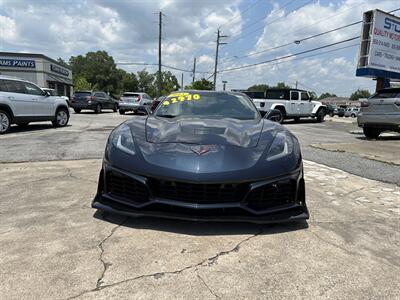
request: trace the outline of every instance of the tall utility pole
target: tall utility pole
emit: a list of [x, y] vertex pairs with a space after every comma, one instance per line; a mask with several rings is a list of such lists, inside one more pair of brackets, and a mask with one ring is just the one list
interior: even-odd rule
[[297, 90], [298, 86], [298, 81], [296, 80], [295, 87]]
[[216, 50], [215, 60], [214, 75], [214, 80], [213, 82], [214, 90], [216, 90], [217, 71], [218, 64], [219, 46], [221, 45], [228, 44], [226, 43], [222, 43], [220, 42], [220, 38], [223, 38], [228, 36], [220, 35], [220, 30], [218, 29], [217, 33]]
[[184, 88], [183, 82], [184, 80], [184, 74], [182, 71], [181, 78], [181, 90], [185, 89]]
[[193, 84], [195, 80], [196, 66], [196, 57], [194, 57], [193, 73], [192, 76], [192, 84]]
[[161, 80], [162, 82], [161, 65], [162, 65], [161, 56], [162, 37], [162, 13], [160, 10], [159, 15], [159, 40], [158, 59], [158, 81], [158, 96], [161, 96], [162, 84]]

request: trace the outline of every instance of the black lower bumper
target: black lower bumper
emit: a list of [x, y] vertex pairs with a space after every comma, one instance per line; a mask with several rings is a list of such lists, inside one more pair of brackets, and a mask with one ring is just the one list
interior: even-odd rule
[[[113, 190], [107, 187], [108, 183], [105, 173], [110, 172], [116, 172], [116, 168], [108, 167], [100, 173], [98, 193], [92, 203], [92, 207], [100, 210], [132, 217], [152, 217], [174, 219], [197, 221], [240, 222], [247, 222], [263, 224], [268, 223], [278, 223], [305, 220], [309, 218], [309, 214], [305, 200], [305, 192], [303, 176], [301, 169], [294, 173], [278, 178], [266, 181], [253, 183], [249, 184], [250, 189], [246, 194], [242, 200], [234, 202], [216, 203], [198, 203], [183, 201], [179, 201], [162, 198], [152, 192], [150, 181], [152, 181], [138, 175], [120, 174], [123, 176], [133, 176], [137, 185], [139, 180], [143, 179], [143, 184], [149, 191], [149, 197], [139, 203], [131, 198], [121, 197], [113, 193]], [[272, 205], [267, 207], [253, 206], [249, 203], [249, 196], [254, 187], [261, 187], [281, 182], [283, 180], [290, 180], [295, 181], [296, 188], [293, 193], [293, 199]], [[267, 196], [265, 201], [269, 201]], [[256, 203], [260, 206], [260, 201]]]

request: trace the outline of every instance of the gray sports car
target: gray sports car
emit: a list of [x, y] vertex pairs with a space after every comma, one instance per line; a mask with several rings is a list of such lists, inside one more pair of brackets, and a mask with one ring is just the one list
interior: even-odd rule
[[[99, 180], [97, 195], [93, 201], [92, 207], [102, 210], [129, 216], [146, 216], [192, 220], [221, 221], [245, 221], [257, 223], [268, 223], [309, 219], [309, 215], [305, 200], [302, 158], [298, 141], [285, 127], [269, 120], [270, 114], [262, 118], [250, 98], [243, 94], [230, 92], [194, 91], [175, 92], [165, 98], [154, 113], [135, 117], [116, 127], [109, 136]], [[147, 113], [147, 107], [141, 110]]]

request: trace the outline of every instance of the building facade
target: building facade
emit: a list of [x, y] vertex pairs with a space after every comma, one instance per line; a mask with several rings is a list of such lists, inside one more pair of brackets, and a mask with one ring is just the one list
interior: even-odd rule
[[19, 53], [5, 52], [0, 52], [0, 74], [2, 75], [18, 77], [35, 83], [41, 87], [55, 89], [60, 96], [63, 95], [71, 97], [73, 90], [72, 71], [69, 67], [59, 63], [59, 62], [42, 54]]

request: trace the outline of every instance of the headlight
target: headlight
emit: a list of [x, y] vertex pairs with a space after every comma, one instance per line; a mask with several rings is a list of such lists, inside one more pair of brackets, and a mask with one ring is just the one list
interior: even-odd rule
[[134, 155], [135, 155], [135, 146], [132, 134], [130, 129], [129, 126], [124, 124], [120, 126], [120, 127], [113, 131], [110, 137], [110, 140], [113, 145], [114, 146], [123, 151], [129, 154]]
[[291, 154], [293, 151], [294, 145], [292, 137], [286, 132], [282, 131], [277, 133], [269, 150], [267, 157], [267, 161], [270, 161], [278, 159]]

